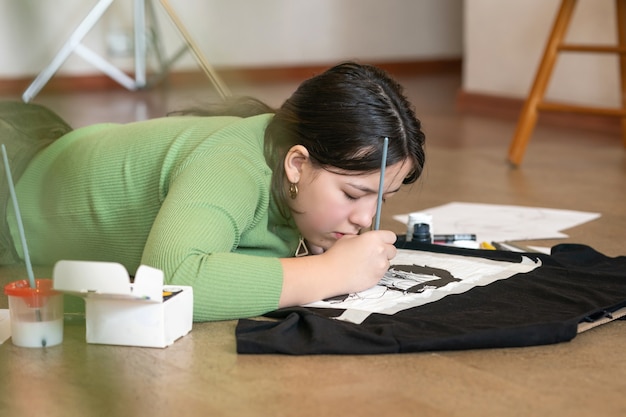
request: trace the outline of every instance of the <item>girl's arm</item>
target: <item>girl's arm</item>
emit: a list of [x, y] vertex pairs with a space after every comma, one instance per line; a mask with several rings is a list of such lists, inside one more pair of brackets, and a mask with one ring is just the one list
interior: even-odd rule
[[245, 157], [245, 153], [228, 146], [228, 149], [212, 150], [194, 155], [169, 183], [169, 188], [144, 247], [142, 263], [164, 270], [167, 283], [174, 285], [191, 285], [194, 292], [194, 320], [199, 321], [232, 319], [259, 315], [277, 308], [282, 286], [282, 267], [278, 257], [268, 257], [268, 253], [274, 250], [285, 256], [290, 252], [280, 248], [285, 244], [276, 236], [256, 230], [260, 246], [244, 248], [247, 254], [233, 253], [240, 243], [243, 233], [256, 227], [263, 228], [266, 205], [262, 203], [269, 199], [268, 188], [271, 173], [260, 159], [256, 164]]

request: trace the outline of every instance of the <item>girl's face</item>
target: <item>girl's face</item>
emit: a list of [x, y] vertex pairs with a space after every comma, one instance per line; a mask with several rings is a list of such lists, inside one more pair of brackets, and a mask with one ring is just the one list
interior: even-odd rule
[[[289, 165], [289, 154], [285, 164], [287, 177], [290, 182], [298, 183], [298, 197], [289, 200], [290, 208], [296, 224], [302, 236], [307, 242], [310, 250], [314, 253], [320, 253], [328, 249], [339, 239], [346, 235], [355, 235], [364, 229], [371, 227], [376, 211], [380, 178], [380, 172], [367, 173], [355, 175], [351, 172], [331, 171], [313, 167], [308, 158], [308, 153], [303, 146], [304, 152], [293, 159], [293, 165]], [[400, 189], [403, 180], [413, 168], [409, 162], [386, 166], [383, 199], [390, 197]]]

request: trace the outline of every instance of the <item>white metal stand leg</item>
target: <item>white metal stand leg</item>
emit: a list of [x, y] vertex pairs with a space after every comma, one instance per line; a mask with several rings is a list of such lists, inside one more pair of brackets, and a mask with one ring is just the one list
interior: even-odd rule
[[66, 60], [72, 52], [74, 52], [82, 40], [91, 29], [98, 21], [114, 0], [100, 0], [85, 18], [62, 47], [58, 54], [54, 58], [51, 62], [35, 79], [23, 94], [23, 101], [28, 102], [37, 94], [56, 72]]
[[[93, 51], [81, 43], [83, 39], [108, 9], [114, 0], [98, 0], [98, 2], [76, 29], [47, 67], [46, 66], [25, 91], [22, 96], [23, 102], [29, 102], [34, 98], [73, 52], [77, 54], [129, 90], [133, 91], [147, 87], [147, 70], [146, 57], [147, 53], [146, 30], [146, 5], [154, 26], [157, 24], [150, 0], [134, 0], [134, 20], [135, 74], [134, 79]], [[167, 2], [161, 1], [163, 6], [185, 40], [185, 45], [167, 62], [163, 61], [161, 49], [157, 32], [153, 33], [155, 50], [161, 69], [157, 77], [160, 81], [165, 75], [170, 67], [187, 49], [191, 50], [205, 73], [213, 84], [222, 98], [231, 94], [200, 52]]]
[[147, 52], [146, 43], [146, 37], [145, 24], [146, 20], [145, 9], [145, 1], [141, 0], [135, 0], [134, 5], [134, 27], [135, 63], [135, 84], [136, 88], [142, 88], [146, 86], [146, 56]]

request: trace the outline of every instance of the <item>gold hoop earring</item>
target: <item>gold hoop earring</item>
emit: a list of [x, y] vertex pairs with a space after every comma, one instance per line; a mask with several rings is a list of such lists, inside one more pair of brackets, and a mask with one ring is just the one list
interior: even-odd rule
[[289, 190], [289, 195], [291, 198], [292, 199], [296, 199], [297, 196], [299, 191], [298, 188], [297, 183], [290, 183]]

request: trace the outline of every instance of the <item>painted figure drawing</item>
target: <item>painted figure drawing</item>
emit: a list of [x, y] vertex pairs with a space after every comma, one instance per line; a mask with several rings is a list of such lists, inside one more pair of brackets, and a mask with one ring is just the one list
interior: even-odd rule
[[448, 295], [462, 293], [474, 287], [487, 285], [495, 281], [508, 278], [519, 273], [527, 273], [541, 265], [539, 260], [535, 261], [527, 257], [522, 257], [522, 262], [518, 263], [455, 255], [434, 253], [411, 250], [399, 250], [388, 271], [377, 285], [365, 291], [332, 298], [306, 305], [307, 307], [332, 308], [346, 310], [336, 319], [360, 323], [371, 313], [394, 314], [400, 311], [439, 300]]

